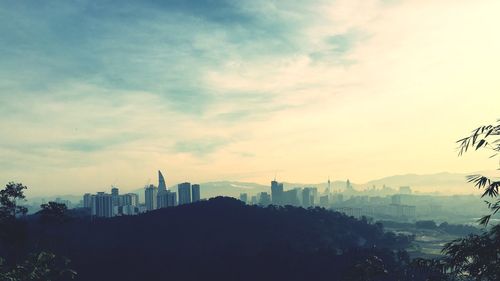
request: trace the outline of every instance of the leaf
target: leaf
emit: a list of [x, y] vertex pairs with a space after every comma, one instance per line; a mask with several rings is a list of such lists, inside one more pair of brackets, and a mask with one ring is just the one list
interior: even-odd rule
[[492, 215], [488, 215], [484, 216], [477, 221], [480, 225], [487, 226], [490, 220], [491, 216]]
[[484, 145], [487, 144], [485, 139], [481, 139], [478, 144], [477, 143], [476, 150], [477, 150]]

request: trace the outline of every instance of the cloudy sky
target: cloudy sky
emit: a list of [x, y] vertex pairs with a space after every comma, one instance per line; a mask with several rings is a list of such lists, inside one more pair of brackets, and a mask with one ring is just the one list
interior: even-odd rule
[[465, 172], [496, 168], [497, 162], [481, 152], [458, 158], [455, 141], [475, 127], [500, 118], [500, 35], [500, 1], [458, 0], [423, 1], [384, 0], [290, 1], [253, 0], [89, 1], [5, 1], [0, 2], [0, 182], [20, 181], [30, 186], [31, 194], [80, 193], [107, 189], [112, 183], [126, 190], [140, 187], [150, 181], [155, 182], [158, 168], [164, 172], [168, 184], [186, 181], [240, 180], [267, 183], [277, 173], [279, 179], [291, 182], [322, 182], [329, 176], [333, 179], [347, 179], [360, 183], [385, 176], [408, 173]]

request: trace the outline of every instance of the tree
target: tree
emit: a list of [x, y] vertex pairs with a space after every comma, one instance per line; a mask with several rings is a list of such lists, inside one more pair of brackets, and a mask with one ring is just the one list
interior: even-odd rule
[[[500, 152], [500, 118], [496, 124], [487, 125], [479, 127], [472, 131], [471, 135], [457, 141], [459, 144], [459, 155], [463, 155], [470, 148], [477, 150], [480, 149], [487, 149], [493, 151], [493, 154], [489, 157], [492, 158], [497, 157]], [[468, 176], [468, 181], [475, 184], [476, 187], [484, 190], [481, 198], [488, 197], [493, 201], [486, 200], [485, 202], [490, 210], [490, 214], [483, 216], [479, 221], [480, 224], [486, 226], [489, 222], [492, 216], [500, 211], [500, 199], [498, 195], [499, 194], [500, 180], [497, 180], [478, 174]]]
[[491, 281], [500, 280], [500, 224], [492, 227], [489, 231], [479, 235], [470, 235], [464, 238], [455, 240], [446, 244], [442, 251], [446, 256], [444, 260], [447, 266], [455, 276], [459, 277], [468, 276], [474, 277], [474, 280], [486, 280]]
[[68, 215], [67, 214], [68, 210], [67, 206], [63, 203], [51, 202], [44, 204], [40, 204], [41, 210], [36, 214], [40, 215], [40, 218], [42, 222], [49, 223], [55, 222], [56, 223], [61, 223], [67, 220], [68, 219]]
[[63, 281], [75, 279], [76, 272], [68, 268], [70, 260], [66, 258], [59, 258], [51, 252], [39, 252], [41, 253], [31, 254], [26, 260], [19, 264], [12, 267], [9, 267], [5, 265], [3, 260], [0, 257], [0, 280], [13, 281]]
[[[473, 277], [476, 280], [500, 280], [500, 225], [494, 225], [490, 230], [479, 235], [472, 234], [464, 238], [454, 240], [446, 244], [442, 251], [445, 255], [444, 261], [446, 266], [454, 277], [461, 278]], [[500, 118], [497, 125], [488, 125], [479, 127], [472, 131], [471, 135], [458, 141], [459, 145], [459, 155], [465, 153], [470, 148], [477, 149], [489, 149], [495, 153], [490, 157], [497, 157], [500, 150]], [[481, 197], [488, 197], [491, 201], [485, 200], [491, 212], [483, 217], [478, 221], [482, 226], [487, 226], [492, 216], [500, 211], [500, 204], [499, 191], [500, 181], [479, 174], [468, 176], [468, 181], [474, 183], [477, 188], [484, 190]]]
[[0, 253], [2, 253], [9, 257], [9, 260], [15, 263], [21, 252], [26, 239], [26, 235], [25, 222], [16, 219], [20, 215], [25, 215], [27, 212], [27, 208], [22, 206], [18, 206], [18, 201], [25, 199], [24, 190], [28, 188], [20, 183], [9, 182], [3, 190], [0, 190]]
[[[24, 244], [29, 233], [25, 226], [26, 220], [17, 219], [19, 215], [26, 215], [28, 209], [22, 206], [18, 206], [18, 201], [25, 200], [24, 190], [28, 188], [20, 183], [9, 182], [4, 189], [0, 191], [0, 254], [5, 254], [6, 259], [0, 257], [0, 280], [13, 281], [63, 281], [74, 279], [76, 272], [68, 268], [69, 259], [45, 251], [29, 254], [27, 258], [22, 256], [27, 252]], [[53, 219], [59, 221], [65, 218], [67, 210], [66, 205], [53, 202], [46, 204], [42, 204], [42, 210], [39, 212], [42, 217]]]
[[27, 212], [27, 208], [23, 206], [18, 206], [17, 203], [20, 200], [25, 200], [24, 190], [28, 188], [20, 183], [9, 182], [3, 190], [0, 190], [0, 220], [12, 219], [19, 215], [25, 215]]

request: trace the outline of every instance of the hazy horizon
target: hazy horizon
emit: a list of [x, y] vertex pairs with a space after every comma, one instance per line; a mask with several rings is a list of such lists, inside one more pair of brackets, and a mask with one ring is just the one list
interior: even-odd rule
[[[455, 173], [443, 172], [431, 174], [417, 174], [413, 173], [397, 175], [392, 175], [363, 182], [355, 182], [350, 179], [331, 179], [332, 192], [342, 192], [345, 186], [346, 180], [349, 180], [354, 189], [358, 192], [365, 192], [369, 189], [374, 187], [379, 191], [385, 186], [396, 191], [402, 186], [410, 186], [414, 194], [465, 195], [480, 195], [482, 192], [466, 181], [466, 176], [473, 174], [494, 175], [496, 171], [488, 170], [490, 171], [476, 171], [469, 173]], [[269, 189], [271, 178], [266, 182], [256, 182], [232, 180], [217, 180], [206, 182], [191, 182], [192, 184], [197, 183], [202, 185], [202, 194], [207, 192], [205, 184], [209, 184], [208, 188], [208, 192], [217, 196], [229, 196], [224, 193], [219, 194], [209, 189], [213, 188], [213, 184], [224, 183], [230, 183], [231, 187], [234, 182], [246, 185], [236, 187], [247, 189], [250, 194], [259, 193], [260, 189], [254, 189], [255, 185], [266, 190]], [[106, 186], [89, 186], [85, 189], [84, 193], [109, 192], [112, 187], [118, 187], [121, 193], [126, 193], [130, 192], [142, 194], [144, 188], [150, 184], [158, 186], [158, 178], [152, 178], [143, 186], [135, 186], [110, 184]], [[288, 179], [275, 178], [280, 182], [284, 183], [286, 191], [298, 187], [318, 187], [320, 192], [325, 191], [328, 184], [328, 178], [324, 181], [302, 182], [297, 182], [292, 179]], [[33, 193], [33, 189], [26, 192], [30, 197], [39, 198], [48, 198], [60, 196], [74, 196], [81, 197], [82, 193], [78, 191], [71, 193], [71, 189], [66, 193]], [[167, 179], [166, 184], [168, 189], [176, 191], [177, 185], [183, 182], [169, 182]], [[206, 196], [202, 198], [208, 198], [214, 196]]]
[[[0, 29], [3, 39], [0, 45], [0, 185], [14, 180], [30, 187], [28, 194], [80, 194], [116, 185], [128, 191], [155, 182], [158, 168], [163, 171], [168, 183], [226, 180], [266, 184], [277, 174], [280, 180], [307, 183], [319, 182], [328, 178], [363, 183], [393, 175], [449, 173], [467, 174], [472, 171], [495, 170], [499, 163], [484, 150], [458, 157], [455, 142], [477, 127], [497, 121], [500, 86], [497, 75], [500, 62], [500, 37], [495, 36], [500, 25], [500, 2], [491, 0], [477, 1], [352, 1], [197, 1], [145, 1], [96, 2], [88, 1], [7, 1], [0, 3]], [[471, 194], [477, 190], [470, 184]]]

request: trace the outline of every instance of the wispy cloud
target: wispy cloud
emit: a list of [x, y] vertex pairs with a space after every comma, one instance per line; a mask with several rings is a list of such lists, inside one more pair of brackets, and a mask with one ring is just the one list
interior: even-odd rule
[[[496, 78], [493, 74], [499, 62], [498, 49], [499, 41], [491, 36], [499, 22], [494, 12], [499, 3], [487, 0], [474, 2], [445, 0], [441, 2], [356, 0], [274, 1], [215, 0], [191, 1], [9, 1], [0, 3], [0, 129], [2, 133], [0, 140], [0, 180], [9, 181], [16, 177], [46, 188], [63, 188], [70, 184], [82, 190], [91, 185], [99, 188], [118, 178], [129, 188], [144, 183], [142, 176], [165, 166], [180, 180], [196, 174], [199, 180], [284, 168], [300, 182], [321, 174], [363, 174], [361, 181], [388, 173], [429, 172], [418, 169], [444, 169], [451, 166], [453, 152], [439, 157], [425, 153], [429, 146], [419, 134], [435, 133], [442, 152], [459, 132], [458, 125], [448, 125], [447, 117], [470, 122], [465, 113], [483, 105], [480, 100], [498, 100]], [[409, 162], [401, 158], [408, 150], [393, 139], [411, 139], [416, 151]], [[387, 159], [387, 168], [366, 160], [367, 154], [372, 159]], [[452, 108], [447, 102], [457, 98], [464, 101]], [[492, 101], [483, 112], [497, 112]], [[367, 138], [374, 142], [375, 150], [366, 146]], [[264, 181], [261, 172], [255, 180]], [[421, 164], [430, 158], [433, 164]], [[467, 96], [471, 90], [477, 97]]]

